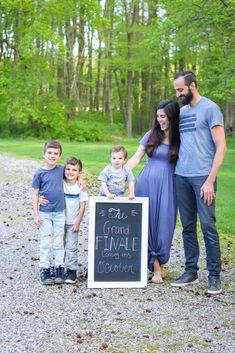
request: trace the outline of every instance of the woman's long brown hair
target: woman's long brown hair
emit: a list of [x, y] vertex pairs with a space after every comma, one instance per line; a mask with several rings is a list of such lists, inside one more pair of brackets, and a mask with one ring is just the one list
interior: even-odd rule
[[155, 110], [155, 116], [150, 134], [149, 139], [146, 146], [146, 152], [149, 157], [152, 157], [154, 151], [162, 142], [164, 138], [164, 132], [161, 130], [160, 125], [157, 119], [157, 112], [159, 109], [163, 109], [169, 121], [169, 148], [168, 159], [170, 163], [176, 163], [178, 156], [179, 147], [180, 143], [179, 126], [179, 117], [180, 109], [179, 105], [176, 101], [172, 100], [162, 100], [158, 105]]

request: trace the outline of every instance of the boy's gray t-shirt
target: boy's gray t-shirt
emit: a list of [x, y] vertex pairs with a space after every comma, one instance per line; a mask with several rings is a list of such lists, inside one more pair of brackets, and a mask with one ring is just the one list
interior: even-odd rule
[[51, 169], [47, 169], [39, 168], [36, 172], [33, 178], [32, 185], [33, 189], [39, 189], [39, 195], [42, 196], [50, 202], [46, 206], [39, 205], [39, 210], [42, 212], [59, 212], [65, 210], [65, 201], [64, 196], [63, 183], [64, 167], [58, 164], [55, 168]]
[[100, 174], [98, 178], [98, 180], [108, 183], [107, 184], [109, 192], [116, 194], [122, 194], [125, 192], [125, 188], [126, 182], [134, 181], [134, 177], [132, 172], [128, 166], [124, 165], [122, 169], [120, 169], [122, 170], [117, 172], [112, 166], [113, 165], [107, 165]]
[[179, 158], [176, 165], [175, 174], [188, 177], [203, 176], [209, 175], [213, 162], [216, 149], [214, 142], [212, 138], [211, 129], [217, 125], [224, 126], [223, 117], [218, 105], [209, 99], [204, 97], [202, 97], [198, 103], [193, 108], [189, 105], [183, 106], [180, 111], [180, 138], [181, 140], [179, 154]]

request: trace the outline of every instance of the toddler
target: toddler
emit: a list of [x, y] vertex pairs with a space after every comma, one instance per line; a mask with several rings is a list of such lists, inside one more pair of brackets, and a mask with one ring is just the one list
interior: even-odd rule
[[126, 182], [128, 182], [129, 188], [129, 199], [135, 199], [134, 190], [134, 177], [132, 172], [129, 167], [125, 164], [127, 160], [127, 150], [122, 146], [114, 146], [110, 151], [110, 164], [103, 169], [98, 178], [101, 182], [101, 186], [100, 195], [102, 196], [106, 196], [111, 199], [115, 198], [117, 196], [123, 196], [125, 192], [126, 186]]

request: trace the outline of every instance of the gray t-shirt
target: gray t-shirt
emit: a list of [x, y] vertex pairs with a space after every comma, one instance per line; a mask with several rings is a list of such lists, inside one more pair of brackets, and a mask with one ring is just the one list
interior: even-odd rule
[[198, 103], [193, 107], [189, 105], [183, 106], [180, 111], [180, 138], [181, 140], [179, 154], [179, 158], [176, 165], [175, 174], [188, 177], [203, 176], [209, 175], [213, 162], [216, 148], [212, 138], [211, 129], [217, 125], [223, 126], [223, 117], [219, 107], [214, 102], [207, 98], [202, 97]]
[[[132, 172], [128, 166], [124, 165], [122, 169], [120, 171], [116, 171], [111, 165], [107, 165], [100, 174], [98, 178], [98, 180], [105, 182], [107, 185], [109, 192], [117, 195], [124, 194], [126, 182], [134, 181], [134, 177]], [[102, 191], [101, 189], [101, 193], [103, 193]]]
[[42, 212], [59, 212], [65, 210], [65, 205], [63, 185], [63, 181], [64, 167], [60, 165], [58, 165], [52, 169], [47, 169], [39, 168], [36, 172], [33, 178], [32, 185], [33, 189], [39, 189], [39, 195], [42, 196], [50, 202], [46, 205], [42, 206], [41, 204], [38, 209]]

